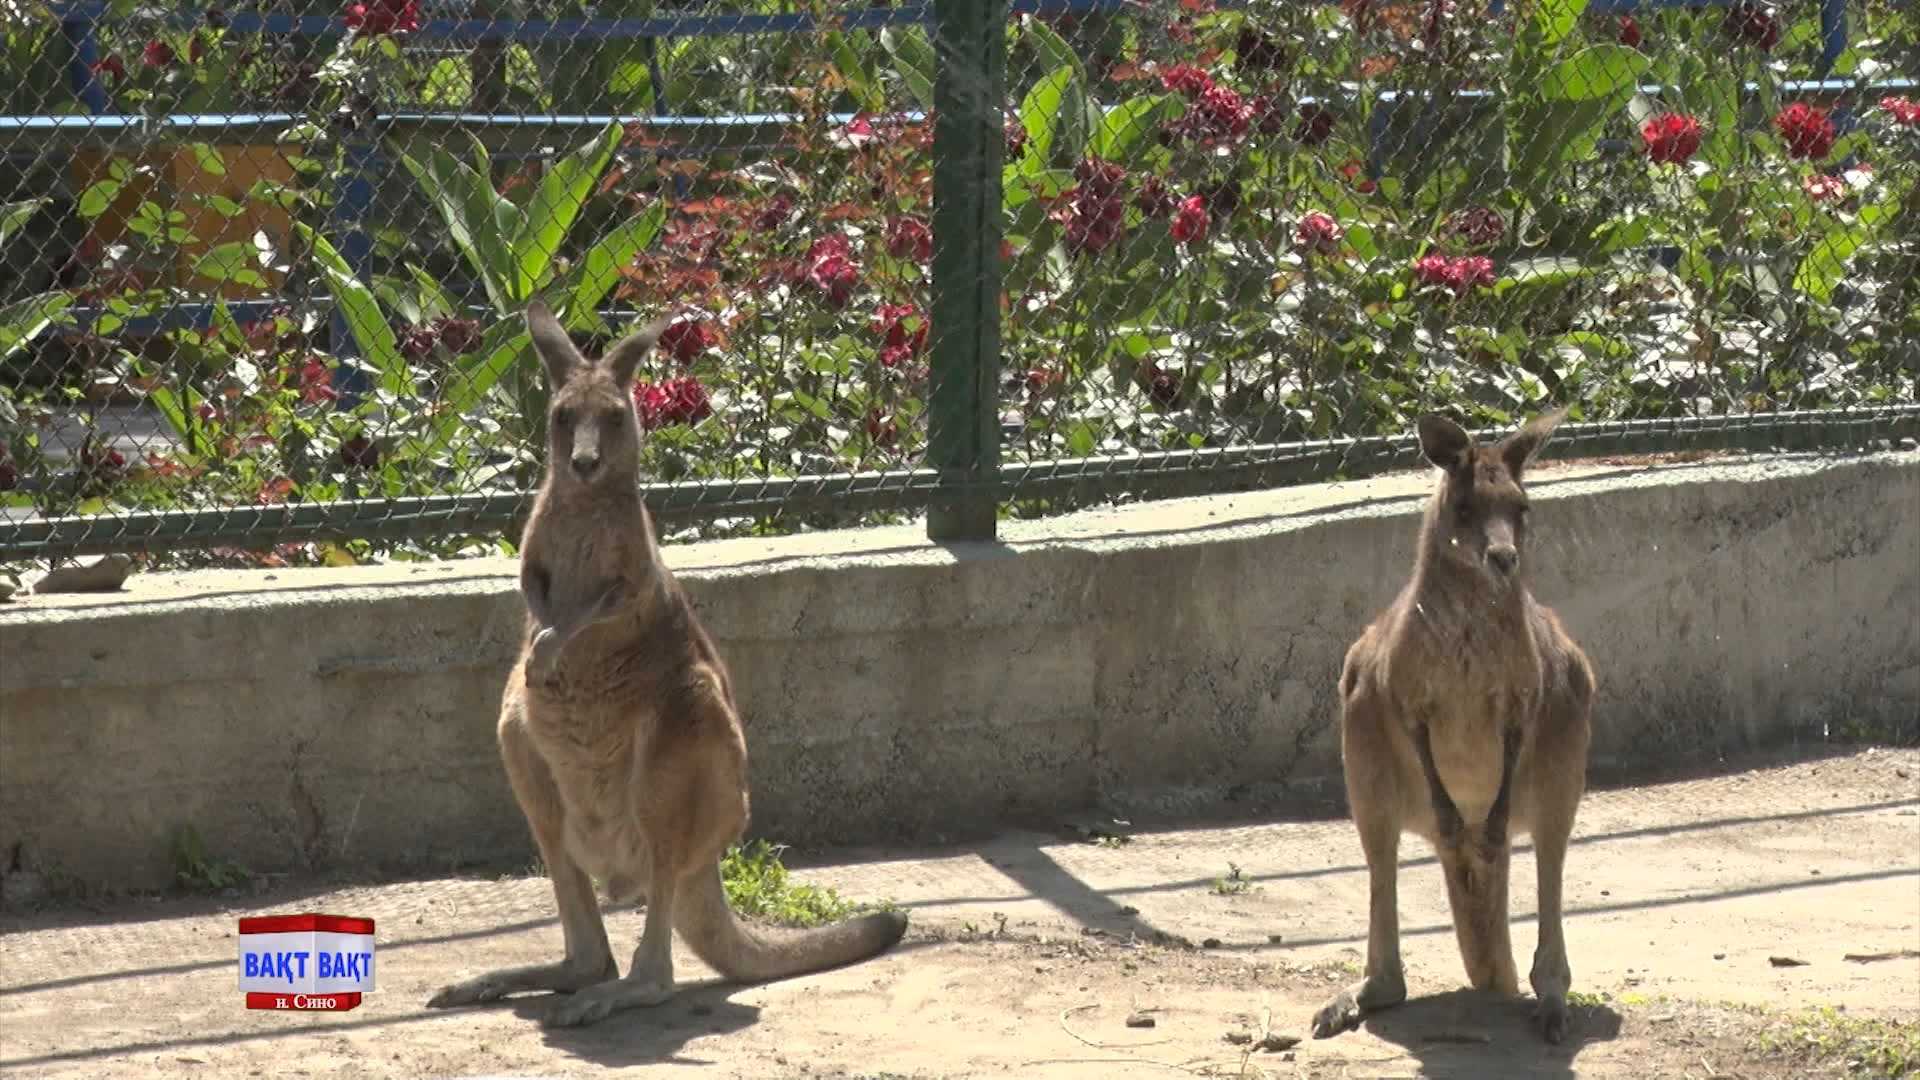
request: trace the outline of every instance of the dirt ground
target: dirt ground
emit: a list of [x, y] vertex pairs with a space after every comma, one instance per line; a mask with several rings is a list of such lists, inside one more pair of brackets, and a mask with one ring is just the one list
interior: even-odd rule
[[[1569, 1042], [1549, 1049], [1528, 1028], [1529, 1001], [1490, 1000], [1464, 992], [1438, 872], [1422, 843], [1403, 846], [1402, 926], [1413, 1001], [1333, 1040], [1307, 1039], [1311, 1013], [1364, 959], [1366, 879], [1350, 824], [1341, 820], [1182, 828], [1093, 843], [1064, 829], [930, 851], [840, 850], [795, 872], [855, 899], [891, 898], [912, 911], [913, 927], [901, 948], [863, 965], [759, 987], [725, 986], [682, 950], [683, 993], [670, 1004], [573, 1031], [541, 1028], [539, 997], [450, 1013], [422, 1007], [433, 988], [478, 969], [557, 957], [560, 938], [543, 878], [459, 879], [344, 888], [284, 883], [262, 898], [137, 900], [8, 916], [0, 925], [0, 1071], [31, 1077], [583, 1077], [692, 1068], [691, 1075], [772, 1080], [929, 1077], [1131, 1078], [1169, 1075], [1334, 1078], [1796, 1077], [1843, 1074], [1871, 1020], [1909, 1041], [1920, 1018], [1920, 752], [1879, 750], [1737, 771], [1705, 779], [1595, 792], [1586, 801], [1567, 871], [1568, 938], [1578, 1004]], [[309, 910], [377, 919], [379, 989], [347, 1014], [247, 1013], [236, 989], [236, 915]], [[1514, 867], [1515, 951], [1524, 974], [1534, 943], [1532, 859], [1524, 851]], [[626, 908], [607, 917], [622, 962], [638, 937], [641, 914]], [[1790, 1018], [1821, 1005], [1842, 1009], [1822, 1025], [1791, 1029]], [[1269, 1034], [1285, 1049], [1255, 1049], [1228, 1039]], [[1780, 1048], [1781, 1037], [1836, 1051], [1824, 1057]]]

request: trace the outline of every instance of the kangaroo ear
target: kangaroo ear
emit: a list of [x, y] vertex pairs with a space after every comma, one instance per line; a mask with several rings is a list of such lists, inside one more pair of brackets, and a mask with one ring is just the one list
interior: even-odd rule
[[526, 318], [534, 348], [546, 370], [550, 387], [556, 388], [565, 383], [573, 371], [584, 363], [582, 357], [555, 316], [543, 302], [535, 300], [528, 305]]
[[1454, 421], [1438, 414], [1425, 414], [1418, 418], [1417, 424], [1419, 441], [1422, 452], [1432, 464], [1449, 473], [1456, 473], [1469, 465], [1473, 443], [1470, 434]]
[[632, 382], [639, 364], [654, 346], [672, 321], [671, 316], [658, 319], [613, 345], [601, 359], [600, 365], [622, 386]]
[[1510, 473], [1517, 479], [1538, 453], [1547, 443], [1554, 430], [1566, 417], [1568, 410], [1562, 407], [1536, 417], [1500, 443], [1500, 453]]

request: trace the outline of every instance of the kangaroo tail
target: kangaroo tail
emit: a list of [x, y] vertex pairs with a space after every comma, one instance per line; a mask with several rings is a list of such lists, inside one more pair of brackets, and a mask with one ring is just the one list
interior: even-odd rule
[[755, 926], [743, 922], [729, 907], [717, 865], [686, 880], [686, 889], [676, 906], [677, 927], [700, 958], [729, 980], [749, 983], [776, 980], [861, 961], [877, 955], [901, 939], [908, 923], [904, 912], [873, 913], [822, 927], [806, 930]]

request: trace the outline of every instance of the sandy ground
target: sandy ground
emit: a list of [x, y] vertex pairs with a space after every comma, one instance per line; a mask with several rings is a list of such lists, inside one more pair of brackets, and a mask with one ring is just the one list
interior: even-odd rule
[[[1357, 970], [1364, 950], [1366, 877], [1347, 821], [1290, 822], [1135, 833], [1125, 843], [1090, 843], [1071, 832], [1011, 834], [980, 844], [925, 851], [845, 850], [805, 863], [798, 876], [863, 900], [889, 897], [913, 911], [913, 928], [901, 948], [865, 964], [761, 987], [725, 986], [682, 950], [680, 997], [579, 1031], [542, 1028], [540, 997], [449, 1013], [422, 1007], [433, 988], [483, 968], [557, 957], [560, 939], [544, 879], [446, 880], [345, 888], [284, 883], [260, 898], [133, 900], [0, 919], [0, 1072], [33, 1077], [577, 1077], [668, 1072], [717, 1078], [950, 1077], [1120, 1078], [1185, 1075], [1296, 1077], [1800, 1077], [1830, 1069], [1762, 1047], [1758, 1036], [1801, 1008], [1841, 1005], [1849, 1016], [1920, 1022], [1920, 752], [1880, 750], [1593, 794], [1586, 801], [1567, 872], [1568, 940], [1580, 1005], [1568, 1044], [1549, 1049], [1528, 1028], [1529, 1002], [1492, 1000], [1464, 992], [1438, 872], [1422, 843], [1404, 844], [1400, 903], [1412, 1000], [1353, 1033], [1272, 1051], [1239, 1047], [1228, 1036], [1305, 1036], [1313, 1009]], [[347, 1014], [247, 1013], [235, 988], [235, 916], [309, 910], [378, 919], [379, 989]], [[1534, 944], [1532, 856], [1523, 851], [1514, 870], [1515, 949], [1523, 976]], [[639, 934], [641, 913], [626, 908], [607, 915], [622, 963]], [[1129, 1014], [1150, 1016], [1154, 1027], [1128, 1027]]]

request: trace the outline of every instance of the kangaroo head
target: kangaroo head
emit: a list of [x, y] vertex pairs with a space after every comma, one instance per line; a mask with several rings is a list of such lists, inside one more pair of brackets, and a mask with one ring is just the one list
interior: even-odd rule
[[660, 319], [616, 343], [597, 361], [589, 361], [576, 349], [558, 320], [542, 302], [530, 303], [526, 315], [534, 349], [544, 365], [549, 384], [548, 443], [548, 473], [555, 485], [589, 488], [604, 484], [631, 485], [637, 482], [641, 433], [631, 393], [636, 368], [669, 323]]
[[1450, 419], [1429, 413], [1418, 420], [1419, 441], [1424, 456], [1442, 472], [1429, 513], [1425, 533], [1430, 556], [1485, 575], [1502, 586], [1516, 580], [1527, 535], [1528, 499], [1523, 486], [1523, 472], [1567, 413], [1564, 408], [1536, 417], [1511, 435], [1493, 445], [1476, 445], [1470, 434]]

